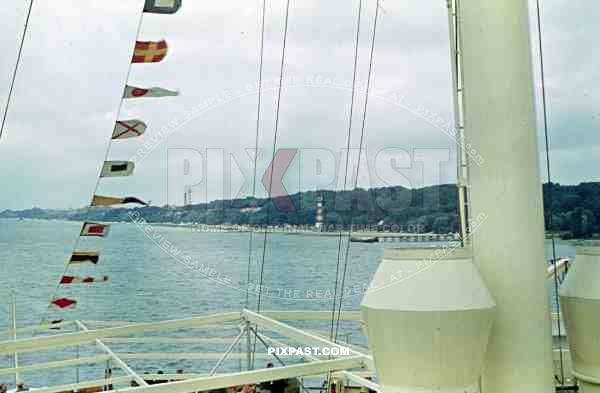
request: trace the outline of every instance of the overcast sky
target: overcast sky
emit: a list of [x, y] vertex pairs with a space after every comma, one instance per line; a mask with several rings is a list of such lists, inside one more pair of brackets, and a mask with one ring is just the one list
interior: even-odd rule
[[[182, 9], [172, 16], [145, 14], [139, 40], [166, 39], [171, 50], [162, 63], [133, 65], [128, 84], [144, 87], [158, 86], [182, 91], [179, 97], [125, 101], [119, 119], [143, 119], [149, 126], [143, 138], [112, 142], [109, 159], [126, 161], [137, 155], [137, 167], [133, 177], [101, 180], [99, 195], [134, 195], [157, 204], [181, 203], [183, 189], [169, 190], [168, 149], [195, 149], [199, 153], [185, 152], [190, 166], [187, 179], [202, 180], [194, 189], [194, 201], [252, 194], [252, 167], [246, 149], [253, 149], [255, 142], [260, 4], [259, 0], [184, 1]], [[0, 141], [0, 210], [33, 207], [79, 207], [89, 202], [115, 122], [143, 0], [55, 0], [35, 2], [4, 136]], [[365, 141], [366, 149], [358, 185], [366, 187], [400, 184], [414, 187], [455, 181], [455, 142], [430, 120], [453, 121], [446, 7], [444, 0], [386, 0], [379, 24]], [[300, 148], [283, 181], [289, 191], [343, 187], [344, 154], [348, 124], [357, 0], [292, 0], [278, 140], [277, 148]], [[600, 53], [597, 49], [599, 3], [546, 0], [543, 4], [545, 52], [550, 115], [553, 180], [564, 184], [598, 180], [600, 156]], [[285, 0], [267, 0], [264, 70], [265, 87], [259, 141], [259, 181], [271, 159]], [[0, 8], [0, 102], [4, 108], [26, 12], [28, 0], [9, 0], [10, 6]], [[357, 92], [351, 145], [358, 148], [375, 0], [366, 0], [361, 27]], [[433, 149], [441, 170], [426, 170], [413, 149]], [[177, 173], [182, 152], [172, 152], [171, 170]], [[196, 110], [206, 102], [219, 103], [200, 113]], [[257, 195], [264, 196], [265, 188], [258, 182]], [[181, 124], [175, 129], [169, 126], [175, 119]], [[224, 149], [222, 166], [218, 149]], [[316, 157], [323, 163], [318, 173]], [[160, 136], [167, 130], [172, 131], [166, 138]], [[230, 154], [238, 165], [230, 165]]]

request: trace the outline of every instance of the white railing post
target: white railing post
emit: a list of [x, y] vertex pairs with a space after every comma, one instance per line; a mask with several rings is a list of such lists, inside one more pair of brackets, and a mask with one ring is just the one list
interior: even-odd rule
[[[11, 311], [11, 325], [13, 330], [12, 335], [13, 340], [16, 341], [17, 339], [17, 327], [16, 304], [16, 295], [15, 291], [12, 291], [11, 298], [12, 298]], [[19, 368], [18, 352], [15, 351], [13, 355], [13, 361], [15, 370]], [[19, 385], [18, 384], [20, 379], [19, 372], [15, 371], [14, 378], [15, 376], [15, 386]]]

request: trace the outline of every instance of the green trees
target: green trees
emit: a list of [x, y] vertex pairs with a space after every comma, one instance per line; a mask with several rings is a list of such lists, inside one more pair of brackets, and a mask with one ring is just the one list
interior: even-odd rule
[[[319, 196], [323, 197], [325, 227], [337, 229], [353, 227], [359, 229], [446, 233], [459, 231], [459, 222], [457, 212], [457, 190], [455, 185], [440, 185], [409, 190], [400, 186], [337, 192], [329, 190], [303, 192], [290, 195], [296, 211], [281, 212], [267, 199], [252, 198], [218, 201], [181, 207], [169, 206], [148, 206], [136, 208], [140, 216], [150, 223], [191, 223], [215, 225], [222, 224], [260, 226], [314, 226], [316, 217], [316, 201]], [[567, 238], [589, 238], [600, 235], [600, 183], [584, 183], [577, 185], [562, 185], [554, 183], [543, 185], [546, 223], [546, 229]], [[34, 208], [20, 211], [6, 210], [0, 213], [0, 218], [27, 218], [80, 220], [119, 221], [130, 221], [131, 209], [119, 208], [95, 208], [86, 216], [87, 209], [71, 210], [49, 210]]]

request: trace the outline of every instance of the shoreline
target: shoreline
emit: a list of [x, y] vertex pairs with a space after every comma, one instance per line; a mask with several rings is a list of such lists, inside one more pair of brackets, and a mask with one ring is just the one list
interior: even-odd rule
[[[315, 229], [305, 227], [301, 228], [289, 228], [271, 227], [267, 229], [267, 233], [275, 233], [288, 235], [311, 236], [323, 236], [328, 237], [344, 235], [354, 235], [357, 237], [368, 237], [397, 238], [398, 241], [403, 238], [411, 239], [420, 238], [427, 239], [436, 238], [440, 238], [440, 241], [459, 241], [459, 233], [417, 233], [403, 232], [354, 230], [350, 231], [318, 231]], [[242, 225], [218, 225], [164, 222], [147, 222], [148, 225], [158, 227], [188, 229], [193, 232], [202, 233], [248, 233], [252, 232], [261, 233], [265, 233], [265, 227], [260, 227], [254, 228]], [[39, 221], [52, 222], [81, 223], [84, 221], [66, 219], [26, 218], [0, 218], [0, 221]], [[549, 232], [545, 232], [545, 240], [550, 240], [554, 235], [554, 239], [574, 245], [583, 242], [593, 241], [596, 239], [562, 239], [559, 234]], [[135, 221], [101, 221], [111, 224], [135, 224]]]
[[[276, 233], [289, 235], [310, 236], [337, 236], [350, 234], [359, 237], [411, 238], [424, 238], [443, 237], [442, 241], [452, 241], [459, 240], [458, 233], [447, 233], [443, 234], [435, 233], [419, 233], [363, 230], [321, 231], [306, 227], [299, 228], [267, 227], [267, 233]], [[202, 233], [248, 233], [252, 232], [265, 233], [265, 227], [252, 227], [240, 225], [218, 225], [183, 223], [161, 222], [146, 222], [147, 225], [159, 227], [188, 229], [193, 232]], [[13, 221], [42, 221], [51, 222], [82, 223], [83, 221], [76, 220], [62, 219], [28, 218], [0, 218], [0, 220]], [[101, 221], [111, 224], [135, 224], [135, 221]]]

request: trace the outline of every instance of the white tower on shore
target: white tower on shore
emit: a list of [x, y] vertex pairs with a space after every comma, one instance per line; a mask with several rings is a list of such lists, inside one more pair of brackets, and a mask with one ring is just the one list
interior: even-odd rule
[[184, 189], [184, 206], [187, 206], [192, 204], [192, 191], [191, 186], [186, 186]]
[[315, 227], [316, 231], [321, 231], [322, 229], [324, 219], [323, 212], [323, 198], [320, 194], [317, 198], [316, 206]]

